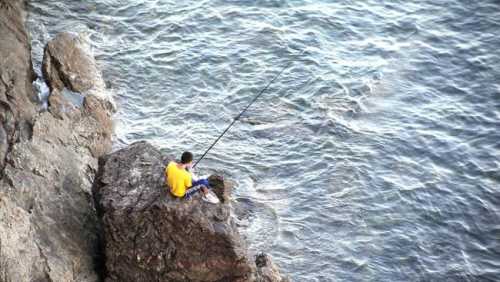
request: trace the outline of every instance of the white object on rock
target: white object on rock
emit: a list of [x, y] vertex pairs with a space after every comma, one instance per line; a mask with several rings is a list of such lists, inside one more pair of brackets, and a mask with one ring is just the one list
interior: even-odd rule
[[209, 190], [203, 197], [202, 199], [207, 202], [214, 204], [216, 204], [220, 203], [220, 202], [218, 198], [213, 192]]

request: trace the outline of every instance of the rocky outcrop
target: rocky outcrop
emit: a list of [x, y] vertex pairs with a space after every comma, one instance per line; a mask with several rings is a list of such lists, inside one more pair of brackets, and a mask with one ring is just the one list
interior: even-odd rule
[[[73, 105], [59, 88], [51, 93], [49, 100], [49, 111], [44, 111], [32, 87], [34, 77], [31, 61], [29, 40], [24, 27], [23, 0], [0, 0], [0, 217], [0, 281], [99, 281], [98, 268], [100, 264], [100, 227], [91, 191], [92, 183], [98, 167], [98, 157], [110, 151], [112, 127], [109, 101], [90, 93], [76, 93], [82, 97], [82, 105]], [[93, 59], [64, 69], [59, 69], [59, 77], [73, 77], [73, 73], [82, 74], [97, 66]], [[61, 60], [56, 63], [69, 65], [63, 61], [70, 58], [61, 54], [70, 51], [58, 48]], [[53, 77], [47, 77], [49, 85], [59, 85]], [[63, 79], [64, 88], [73, 87], [68, 81]]]
[[[116, 110], [111, 97], [105, 89], [105, 85], [97, 65], [91, 54], [89, 43], [80, 35], [63, 32], [59, 34], [46, 45], [42, 66], [45, 79], [51, 91], [48, 101], [49, 111], [56, 117], [60, 119], [69, 119], [79, 130], [79, 125], [84, 125], [84, 131], [79, 133], [79, 136], [92, 135], [85, 140], [93, 144], [85, 144], [91, 150], [93, 157], [98, 157], [111, 149], [111, 137], [113, 130], [110, 114]], [[92, 132], [86, 131], [90, 125]]]
[[213, 204], [202, 201], [199, 194], [194, 196], [189, 200], [173, 198], [165, 188], [164, 168], [170, 158], [163, 158], [159, 150], [145, 142], [138, 142], [103, 158], [94, 191], [98, 202], [105, 233], [105, 244], [107, 281], [283, 281], [277, 269], [267, 256], [259, 257], [259, 265], [249, 259], [245, 245], [240, 237], [231, 214], [228, 185], [219, 177], [213, 176], [208, 179], [223, 203]]
[[89, 42], [84, 37], [74, 34], [66, 32], [62, 32], [47, 44], [44, 50], [44, 58], [42, 66], [43, 74], [51, 91], [57, 90], [62, 91], [65, 87], [74, 92], [82, 93], [93, 92], [94, 95], [99, 96], [99, 94], [105, 95], [105, 83], [91, 53]]

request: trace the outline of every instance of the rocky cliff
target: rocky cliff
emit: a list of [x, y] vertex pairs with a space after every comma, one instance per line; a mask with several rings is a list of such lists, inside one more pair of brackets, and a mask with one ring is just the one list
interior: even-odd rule
[[[99, 251], [99, 224], [91, 191], [92, 182], [98, 167], [98, 157], [111, 149], [111, 116], [112, 108], [109, 101], [84, 89], [72, 89], [71, 80], [65, 79], [52, 89], [47, 110], [42, 107], [32, 86], [34, 78], [31, 62], [29, 39], [24, 26], [24, 0], [0, 0], [0, 217], [0, 281], [98, 281]], [[55, 54], [47, 54], [44, 65], [52, 69], [58, 69], [60, 77], [66, 76], [78, 80], [85, 74], [89, 81], [99, 81], [99, 75], [87, 71], [97, 67], [92, 58], [79, 64], [71, 64], [72, 54], [86, 53], [86, 47], [76, 36], [63, 35], [50, 42], [51, 46], [66, 46], [55, 50]], [[83, 102], [74, 104], [64, 93], [67, 89], [81, 92], [71, 92]], [[54, 85], [55, 77], [47, 77], [49, 85]], [[61, 61], [52, 60], [52, 55], [62, 57]], [[68, 41], [75, 43], [68, 47]]]

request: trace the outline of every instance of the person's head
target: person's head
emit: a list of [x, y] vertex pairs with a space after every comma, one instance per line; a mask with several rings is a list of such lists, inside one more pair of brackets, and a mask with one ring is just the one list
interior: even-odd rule
[[181, 158], [181, 164], [182, 164], [186, 167], [190, 167], [192, 163], [193, 159], [193, 154], [191, 152], [185, 151], [187, 152], [183, 152]]

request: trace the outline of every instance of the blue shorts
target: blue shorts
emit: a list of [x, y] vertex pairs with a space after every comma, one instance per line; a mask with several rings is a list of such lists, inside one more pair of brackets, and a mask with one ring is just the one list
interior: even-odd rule
[[196, 181], [194, 181], [192, 182], [192, 186], [187, 190], [184, 196], [187, 200], [188, 199], [193, 195], [199, 191], [200, 191], [202, 187], [207, 187], [209, 190], [211, 187], [209, 185], [208, 179], [200, 179]]

